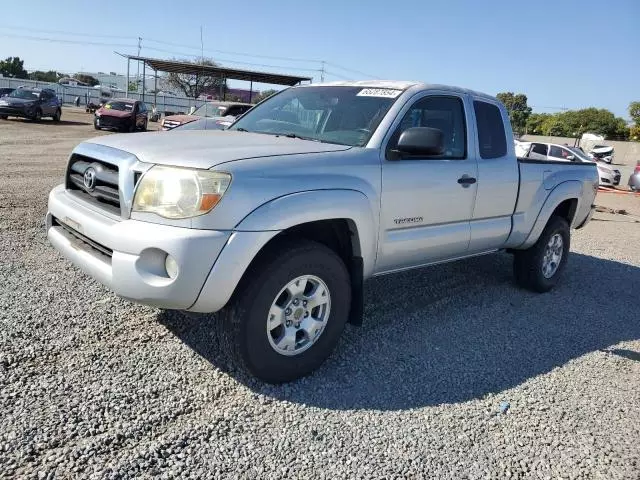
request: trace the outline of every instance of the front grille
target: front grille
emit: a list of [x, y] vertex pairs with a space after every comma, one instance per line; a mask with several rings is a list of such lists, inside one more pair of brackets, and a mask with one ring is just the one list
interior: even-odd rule
[[108, 257], [113, 257], [113, 250], [92, 240], [71, 227], [62, 222], [55, 217], [52, 217], [52, 221], [51, 224], [53, 228], [59, 228], [63, 230], [68, 238], [72, 238], [80, 242], [91, 249], [95, 250]]
[[[84, 200], [98, 205], [116, 215], [120, 216], [119, 174], [118, 166], [78, 154], [73, 154], [69, 162], [67, 170], [66, 185], [67, 190], [78, 196]], [[90, 168], [95, 178], [92, 186], [90, 181], [88, 187], [85, 183], [85, 175]]]
[[100, 117], [99, 118], [99, 126], [101, 127], [114, 128], [118, 128], [122, 126], [124, 122], [122, 119], [115, 117], [106, 116], [102, 116]]

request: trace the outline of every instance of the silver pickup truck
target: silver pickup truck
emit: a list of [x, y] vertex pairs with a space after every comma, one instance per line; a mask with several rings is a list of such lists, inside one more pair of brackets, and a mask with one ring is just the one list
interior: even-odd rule
[[375, 276], [505, 250], [513, 254], [516, 283], [540, 293], [553, 289], [566, 265], [570, 244], [570, 228], [581, 228], [590, 220], [599, 178], [594, 164], [517, 159], [507, 111], [494, 97], [459, 88], [403, 82], [370, 81], [296, 86], [266, 99], [225, 130], [102, 136], [79, 144], [69, 157], [65, 182], [50, 193], [47, 220], [48, 237], [52, 245], [77, 266], [121, 296], [143, 304], [194, 312], [219, 312], [214, 323], [223, 332], [224, 344], [247, 371], [266, 382], [286, 382], [312, 372], [331, 354], [346, 323], [362, 323], [364, 280]]

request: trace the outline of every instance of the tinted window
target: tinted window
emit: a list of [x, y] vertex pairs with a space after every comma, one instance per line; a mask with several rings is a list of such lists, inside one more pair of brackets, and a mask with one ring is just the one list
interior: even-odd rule
[[466, 155], [466, 136], [464, 108], [461, 98], [455, 97], [444, 97], [428, 96], [417, 101], [404, 116], [398, 128], [395, 132], [389, 143], [391, 150], [395, 147], [401, 135], [406, 129], [414, 127], [426, 127], [435, 128], [443, 132], [444, 154], [438, 157], [446, 159], [464, 159]]
[[481, 158], [486, 159], [496, 158], [505, 156], [507, 152], [506, 137], [505, 131], [500, 109], [495, 105], [480, 101], [474, 101], [474, 108], [476, 117], [478, 133], [479, 149]]

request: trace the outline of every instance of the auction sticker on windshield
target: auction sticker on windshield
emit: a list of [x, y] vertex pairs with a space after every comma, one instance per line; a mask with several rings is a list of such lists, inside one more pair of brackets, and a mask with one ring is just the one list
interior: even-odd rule
[[358, 93], [357, 96], [379, 97], [388, 98], [395, 98], [401, 94], [402, 90], [391, 89], [375, 88], [365, 88]]

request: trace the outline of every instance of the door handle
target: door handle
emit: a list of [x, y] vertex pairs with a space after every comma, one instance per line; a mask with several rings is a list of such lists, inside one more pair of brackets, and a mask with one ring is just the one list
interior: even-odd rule
[[457, 180], [458, 184], [462, 185], [464, 187], [462, 188], [467, 188], [471, 185], [476, 183], [476, 178], [472, 177], [469, 176], [465, 174]]

